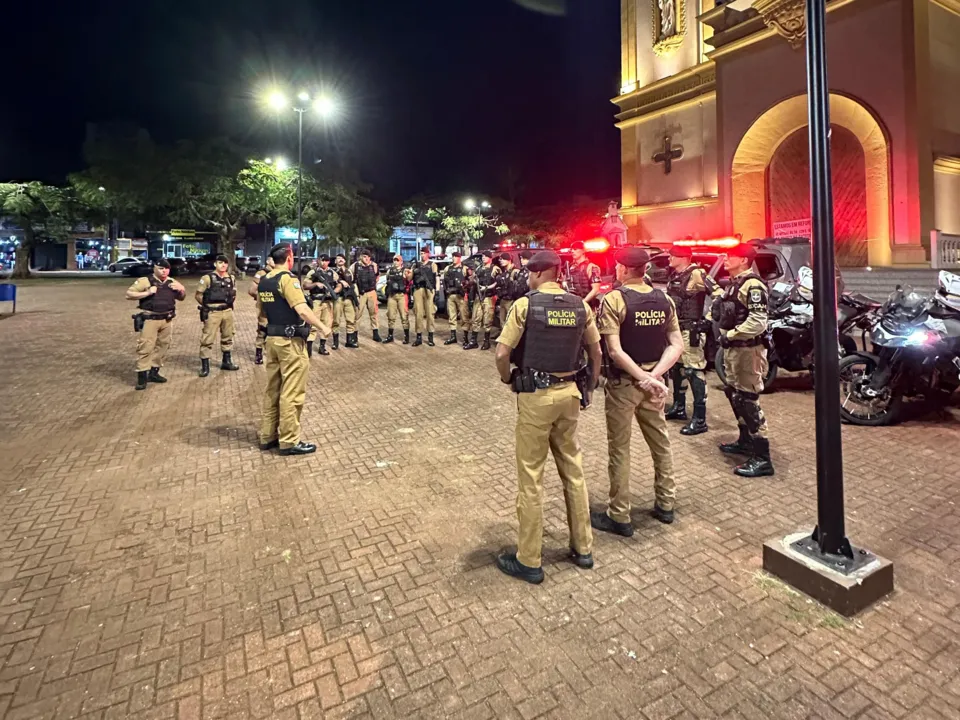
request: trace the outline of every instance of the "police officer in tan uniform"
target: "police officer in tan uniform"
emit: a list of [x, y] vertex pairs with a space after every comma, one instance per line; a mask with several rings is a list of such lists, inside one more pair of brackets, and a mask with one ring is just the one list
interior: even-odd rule
[[227, 256], [220, 253], [215, 260], [215, 272], [204, 275], [197, 286], [195, 297], [200, 306], [201, 319], [203, 323], [200, 348], [201, 369], [199, 373], [199, 377], [207, 377], [210, 372], [210, 360], [217, 335], [219, 332], [222, 357], [221, 369], [231, 371], [239, 370], [238, 366], [234, 364], [231, 358], [235, 332], [233, 307], [236, 297], [236, 284], [234, 279], [229, 273], [229, 262]]
[[[305, 278], [303, 287], [308, 293], [314, 312], [326, 326], [332, 325], [334, 312], [335, 290], [335, 275], [333, 270], [330, 266], [330, 257], [324, 254], [320, 256], [318, 266], [310, 271]], [[326, 345], [327, 336], [320, 335], [318, 328], [313, 327], [307, 343], [308, 357], [312, 357], [312, 346], [318, 337], [318, 354], [322, 356], [330, 355]]]
[[673, 386], [673, 405], [664, 413], [668, 420], [688, 421], [685, 386], [688, 382], [693, 398], [693, 417], [680, 431], [682, 435], [691, 436], [707, 432], [706, 411], [707, 389], [705, 371], [707, 363], [704, 349], [707, 334], [711, 329], [703, 317], [705, 300], [707, 295], [705, 280], [706, 274], [699, 266], [692, 264], [692, 250], [689, 246], [675, 245], [671, 248], [669, 262], [671, 273], [666, 290], [677, 309], [683, 340], [683, 353], [679, 362], [672, 369], [670, 375]]
[[291, 245], [281, 244], [272, 248], [270, 253], [276, 267], [260, 280], [258, 286], [258, 309], [268, 318], [265, 348], [267, 381], [263, 403], [261, 425], [259, 433], [260, 449], [264, 451], [279, 447], [280, 455], [301, 455], [316, 452], [316, 445], [301, 441], [300, 417], [304, 403], [309, 364], [306, 348], [306, 339], [313, 324], [324, 337], [331, 331], [309, 307], [298, 280], [293, 274], [293, 253]]
[[[516, 459], [518, 478], [517, 510], [519, 525], [518, 551], [498, 556], [497, 567], [505, 573], [535, 584], [542, 582], [541, 555], [543, 524], [542, 481], [548, 450], [552, 452], [564, 489], [570, 538], [570, 558], [578, 567], [589, 569], [593, 564], [588, 495], [582, 468], [582, 457], [576, 432], [582, 403], [589, 405], [591, 392], [597, 383], [601, 365], [600, 338], [592, 312], [582, 300], [564, 291], [557, 282], [561, 258], [551, 250], [536, 253], [529, 263], [531, 292], [514, 303], [498, 340], [496, 364], [501, 380], [517, 392]], [[589, 357], [589, 369], [581, 369], [583, 347]], [[511, 372], [511, 362], [517, 366]]]
[[[266, 337], [266, 327], [267, 321], [264, 315], [260, 312], [257, 319], [257, 329], [255, 341], [255, 364], [259, 365], [263, 364], [263, 349]], [[248, 290], [248, 294], [256, 300], [258, 296], [257, 289], [259, 281], [264, 276], [270, 271], [274, 269], [274, 263], [272, 258], [268, 256], [265, 263], [265, 268], [257, 271], [251, 280], [251, 284]]]
[[356, 286], [359, 304], [356, 321], [358, 326], [365, 311], [369, 315], [372, 331], [373, 340], [378, 343], [383, 343], [379, 330], [379, 303], [376, 292], [376, 286], [379, 276], [379, 270], [377, 264], [372, 261], [370, 250], [362, 250], [358, 261], [352, 265], [350, 271]]
[[493, 253], [485, 250], [482, 254], [482, 265], [476, 270], [476, 279], [478, 295], [478, 301], [474, 303], [473, 320], [472, 324], [475, 332], [479, 332], [481, 326], [484, 333], [484, 340], [479, 349], [484, 350], [491, 349], [490, 336], [493, 328], [497, 299], [497, 279], [501, 271], [499, 267], [493, 264]]
[[464, 269], [461, 252], [455, 251], [452, 256], [452, 264], [447, 267], [443, 275], [443, 284], [446, 301], [446, 310], [450, 335], [443, 345], [451, 345], [458, 344], [457, 330], [458, 326], [465, 333], [465, 344], [469, 343], [469, 326], [467, 316], [468, 310], [464, 295]]
[[601, 272], [598, 266], [590, 261], [587, 255], [584, 243], [580, 241], [576, 241], [571, 244], [573, 261], [569, 264], [567, 278], [571, 292], [581, 297], [592, 307], [597, 306], [599, 293], [601, 286]]
[[501, 327], [505, 326], [507, 316], [514, 302], [525, 294], [527, 290], [519, 291], [516, 283], [519, 271], [515, 266], [509, 253], [503, 252], [498, 259], [501, 271], [498, 277], [497, 294]]
[[393, 263], [386, 273], [385, 293], [387, 300], [388, 334], [383, 343], [387, 344], [395, 342], [395, 327], [399, 319], [404, 335], [403, 344], [410, 344], [408, 285], [412, 282], [413, 274], [409, 268], [405, 268], [402, 256], [398, 254], [393, 257]]
[[653, 463], [656, 501], [651, 515], [667, 525], [674, 521], [676, 490], [672, 453], [664, 410], [667, 389], [661, 379], [677, 361], [684, 349], [675, 306], [668, 296], [644, 282], [649, 253], [640, 248], [621, 248], [615, 254], [617, 278], [622, 285], [603, 297], [599, 326], [605, 353], [605, 409], [608, 442], [609, 502], [606, 513], [590, 513], [593, 528], [628, 537], [632, 536], [630, 488], [632, 425], [637, 423], [649, 449]]
[[126, 290], [126, 299], [138, 301], [140, 313], [134, 317], [138, 332], [137, 355], [137, 390], [146, 390], [147, 382], [162, 383], [168, 382], [159, 372], [172, 339], [172, 323], [176, 313], [176, 303], [185, 299], [185, 287], [177, 281], [169, 278], [170, 264], [164, 257], [154, 263], [153, 275], [139, 278]]
[[724, 264], [730, 276], [730, 283], [713, 304], [713, 319], [718, 323], [727, 385], [724, 389], [739, 425], [739, 438], [734, 442], [720, 445], [720, 450], [726, 454], [743, 455], [749, 459], [735, 468], [735, 474], [746, 477], [770, 476], [774, 474], [765, 418], [759, 403], [759, 398], [768, 369], [767, 352], [763, 342], [768, 320], [768, 288], [762, 279], [751, 270], [757, 251], [750, 244], [741, 244], [730, 250]]
[[346, 257], [342, 254], [337, 254], [335, 261], [334, 273], [336, 278], [333, 322], [332, 326], [333, 332], [332, 350], [339, 350], [339, 330], [341, 317], [344, 323], [346, 336], [345, 347], [354, 349], [358, 347], [356, 324], [357, 315], [356, 292], [353, 286], [353, 276], [346, 266]]
[[414, 305], [416, 324], [416, 338], [412, 347], [417, 347], [423, 344], [422, 332], [426, 331], [428, 337], [427, 344], [431, 347], [435, 346], [434, 336], [435, 326], [435, 295], [439, 287], [440, 277], [436, 263], [430, 260], [430, 249], [424, 246], [421, 250], [421, 259], [413, 269]]

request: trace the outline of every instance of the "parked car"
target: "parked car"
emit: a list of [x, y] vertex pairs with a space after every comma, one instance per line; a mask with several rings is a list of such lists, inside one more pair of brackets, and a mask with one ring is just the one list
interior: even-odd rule
[[137, 278], [142, 277], [146, 277], [152, 274], [153, 270], [153, 262], [128, 263], [122, 270], [122, 274], [125, 276]]
[[125, 257], [109, 264], [107, 268], [110, 272], [124, 271], [128, 267], [132, 265], [147, 264], [145, 260], [141, 258], [131, 257]]
[[262, 265], [261, 260], [259, 256], [250, 256], [244, 257], [242, 256], [237, 258], [236, 263], [238, 271], [245, 273], [249, 275], [253, 275], [261, 269]]
[[174, 257], [172, 258], [168, 258], [171, 267], [170, 276], [180, 276], [186, 274], [186, 261], [182, 258]]
[[212, 272], [215, 270], [214, 262], [216, 255], [211, 253], [202, 256], [187, 258], [185, 268], [187, 273], [193, 275], [204, 274]]

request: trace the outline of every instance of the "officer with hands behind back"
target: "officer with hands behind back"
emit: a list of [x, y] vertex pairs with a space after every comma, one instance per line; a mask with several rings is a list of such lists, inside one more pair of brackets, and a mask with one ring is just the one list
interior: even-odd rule
[[730, 249], [724, 264], [730, 276], [730, 283], [722, 293], [717, 289], [710, 288], [718, 296], [712, 307], [713, 319], [718, 322], [726, 380], [725, 391], [739, 425], [739, 437], [737, 441], [720, 445], [720, 450], [726, 454], [743, 455], [749, 459], [735, 468], [735, 474], [745, 477], [769, 476], [774, 474], [765, 418], [759, 403], [759, 398], [768, 369], [767, 353], [764, 341], [768, 319], [768, 289], [763, 280], [751, 270], [757, 251], [750, 244], [742, 244]]
[[325, 337], [331, 329], [321, 321], [309, 307], [298, 280], [293, 274], [293, 251], [289, 244], [280, 244], [271, 249], [270, 254], [275, 263], [275, 268], [260, 280], [258, 286], [258, 298], [259, 308], [267, 318], [267, 336], [265, 347], [267, 381], [262, 410], [261, 428], [259, 433], [260, 449], [264, 451], [279, 447], [280, 455], [300, 455], [316, 452], [316, 446], [301, 441], [300, 417], [304, 403], [309, 361], [306, 350], [306, 341], [312, 324]]
[[133, 316], [135, 329], [139, 334], [137, 346], [137, 390], [146, 390], [147, 382], [162, 383], [168, 381], [159, 372], [172, 339], [172, 323], [176, 313], [176, 302], [184, 300], [186, 291], [182, 284], [169, 278], [171, 264], [164, 257], [155, 262], [152, 276], [139, 278], [126, 290], [126, 299], [138, 301], [140, 313]]
[[607, 513], [591, 513], [593, 528], [627, 537], [632, 536], [630, 489], [630, 447], [633, 421], [637, 422], [650, 451], [654, 467], [656, 503], [651, 514], [663, 523], [673, 523], [676, 490], [672, 454], [664, 411], [667, 389], [661, 380], [682, 354], [683, 344], [674, 304], [664, 293], [646, 284], [645, 275], [649, 254], [641, 248], [627, 247], [618, 250], [615, 255], [617, 278], [622, 285], [603, 297], [599, 323], [605, 354], [605, 411], [608, 443], [609, 503]]
[[[582, 456], [576, 432], [582, 406], [589, 406], [591, 390], [596, 387], [601, 365], [600, 338], [592, 312], [583, 300], [564, 291], [557, 282], [561, 260], [552, 250], [537, 253], [529, 262], [531, 292], [514, 303], [498, 340], [496, 364], [501, 380], [517, 393], [516, 456], [518, 479], [517, 511], [519, 524], [518, 551], [498, 556], [497, 565], [502, 572], [534, 584], [542, 583], [541, 555], [543, 524], [542, 481], [548, 450], [552, 452], [564, 489], [570, 535], [570, 560], [579, 567], [589, 569], [593, 564], [588, 495], [582, 468]], [[589, 368], [581, 367], [584, 346], [589, 359]]]

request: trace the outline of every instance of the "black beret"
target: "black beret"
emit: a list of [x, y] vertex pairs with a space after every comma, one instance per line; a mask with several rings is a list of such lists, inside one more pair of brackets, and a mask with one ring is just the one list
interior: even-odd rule
[[428, 253], [428, 255], [431, 251], [432, 250], [428, 247], [424, 247], [419, 251], [422, 253]]
[[229, 263], [229, 260], [226, 255], [222, 254], [218, 254], [215, 259], [215, 262], [224, 262]]
[[482, 252], [483, 257], [489, 258], [493, 259], [493, 254], [491, 250], [487, 250]]
[[328, 262], [331, 260], [330, 256], [326, 254], [322, 254], [319, 258], [320, 262]]
[[755, 259], [757, 255], [757, 251], [753, 245], [742, 243], [731, 248], [727, 252], [728, 256], [733, 257], [740, 257], [751, 261]]
[[458, 251], [456, 251], [452, 253], [453, 258], [454, 257], [462, 257], [462, 253]]
[[578, 240], [573, 242], [570, 246], [571, 250], [584, 250], [585, 246], [583, 242]]
[[688, 258], [692, 258], [692, 248], [688, 246], [674, 244], [670, 250], [670, 255], [673, 257]]
[[154, 264], [159, 267], [163, 268], [170, 269], [171, 266], [169, 262], [166, 258], [161, 258], [154, 263]]
[[526, 259], [528, 260], [532, 258], [533, 254], [534, 254], [532, 250], [528, 249], [524, 249], [524, 250], [520, 252], [520, 256], [522, 259]]
[[559, 255], [551, 250], [537, 252], [528, 263], [527, 268], [532, 272], [540, 272], [559, 267], [561, 263]]
[[371, 257], [371, 253], [369, 249], [364, 249], [359, 252], [360, 256], [366, 256]]
[[499, 255], [499, 260], [506, 261], [512, 261], [512, 257], [510, 253], [504, 252]]
[[644, 267], [649, 261], [649, 255], [647, 251], [641, 248], [635, 247], [625, 247], [617, 250], [615, 256], [615, 261], [619, 264], [625, 267], [634, 269]]

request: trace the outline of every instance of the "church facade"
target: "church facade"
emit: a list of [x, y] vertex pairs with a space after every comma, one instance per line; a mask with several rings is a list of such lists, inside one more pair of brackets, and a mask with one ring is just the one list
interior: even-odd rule
[[[622, 84], [615, 123], [621, 132], [622, 210], [630, 241], [664, 244], [685, 237], [709, 239], [739, 234], [745, 239], [810, 235], [804, 0], [622, 0]], [[846, 267], [921, 266], [929, 263], [931, 233], [960, 234], [960, 0], [827, 0], [827, 38], [837, 262]]]

